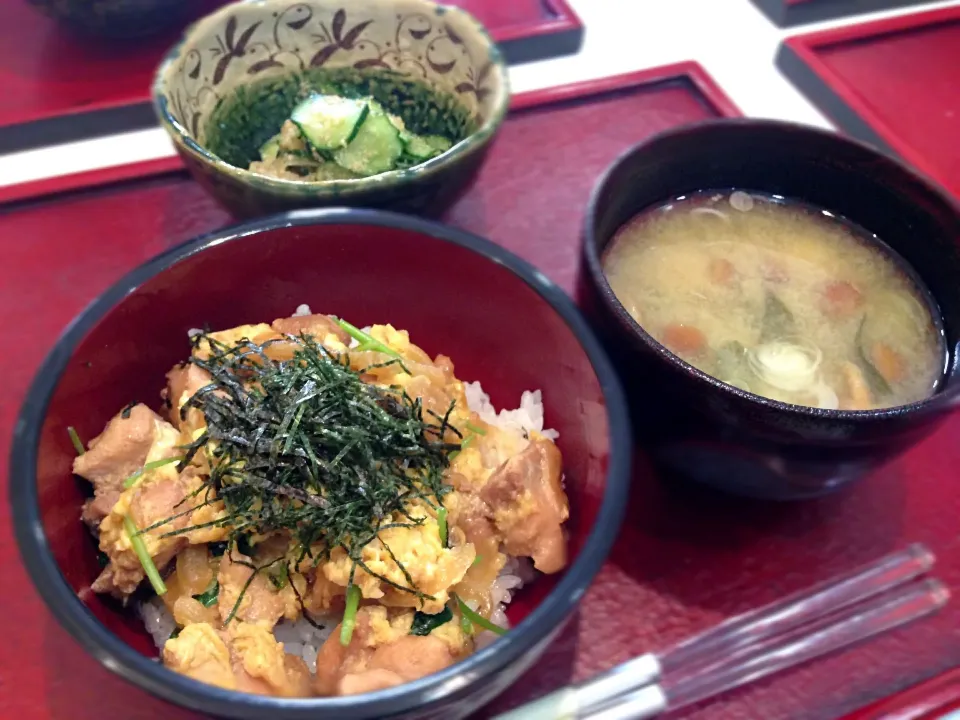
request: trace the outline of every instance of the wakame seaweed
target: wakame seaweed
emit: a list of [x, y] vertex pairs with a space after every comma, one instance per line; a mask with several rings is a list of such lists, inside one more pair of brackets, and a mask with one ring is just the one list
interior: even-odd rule
[[[225, 506], [224, 516], [201, 527], [218, 526], [228, 529], [228, 547], [246, 551], [250, 535], [263, 537], [278, 532], [289, 533], [295, 545], [294, 567], [308, 557], [318, 564], [335, 548], [342, 547], [354, 564], [394, 588], [426, 598], [413, 584], [403, 565], [397, 562], [409, 584], [401, 585], [372, 571], [361, 559], [361, 549], [386, 528], [420, 526], [424, 519], [411, 516], [406, 506], [417, 498], [437, 508], [450, 488], [442, 482], [451, 455], [460, 445], [448, 441], [447, 433], [461, 437], [446, 418], [424, 410], [421, 402], [402, 391], [368, 384], [349, 365], [349, 356], [331, 353], [308, 336], [288, 337], [258, 345], [248, 340], [229, 347], [204, 334], [194, 337], [194, 343], [207, 342], [211, 352], [208, 358], [191, 357], [191, 362], [210, 373], [212, 382], [195, 393], [181, 408], [181, 417], [192, 407], [202, 410], [207, 424], [204, 441], [213, 441], [207, 448], [211, 472], [199, 494], [202, 505], [221, 498]], [[283, 361], [271, 359], [265, 351], [276, 342], [293, 344], [293, 358]], [[286, 572], [273, 567], [274, 584], [286, 583]], [[202, 526], [189, 526], [165, 534], [169, 536], [188, 532]], [[253, 569], [263, 571], [284, 558], [278, 558]]]

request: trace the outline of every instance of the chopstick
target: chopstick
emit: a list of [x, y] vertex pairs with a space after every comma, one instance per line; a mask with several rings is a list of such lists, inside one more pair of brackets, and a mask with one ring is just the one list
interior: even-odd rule
[[666, 705], [665, 691], [655, 682], [667, 672], [675, 685], [683, 682], [685, 675], [696, 676], [704, 667], [742, 655], [751, 648], [768, 646], [772, 639], [781, 638], [815, 620], [837, 612], [919, 577], [933, 567], [934, 555], [922, 545], [916, 543], [903, 551], [886, 556], [849, 574], [729, 620], [706, 632], [680, 643], [660, 656], [650, 653], [635, 658], [583, 683], [559, 690], [538, 700], [499, 716], [499, 720], [551, 720], [582, 717], [587, 712], [612, 702], [617, 698], [636, 693], [634, 708], [645, 702], [648, 709]]
[[838, 615], [822, 620], [790, 642], [777, 642], [737, 662], [729, 663], [719, 662], [706, 671], [692, 676], [673, 687], [661, 687], [658, 695], [648, 687], [609, 703], [603, 708], [577, 715], [585, 720], [641, 720], [654, 717], [666, 710], [674, 710], [691, 705], [891, 630], [935, 612], [945, 605], [950, 596], [949, 590], [937, 580], [927, 580], [899, 588], [888, 594], [875, 596], [861, 605], [846, 608]]

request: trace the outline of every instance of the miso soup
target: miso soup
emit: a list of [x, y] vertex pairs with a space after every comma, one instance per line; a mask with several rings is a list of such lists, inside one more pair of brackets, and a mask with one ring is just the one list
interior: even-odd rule
[[863, 410], [907, 404], [932, 395], [944, 371], [946, 352], [938, 310], [900, 259], [868, 232], [828, 212], [778, 198], [740, 191], [707, 191], [681, 197], [636, 216], [618, 231], [603, 258], [603, 267], [613, 291], [630, 314], [654, 338], [684, 360], [717, 379], [757, 395], [789, 403], [829, 409]]

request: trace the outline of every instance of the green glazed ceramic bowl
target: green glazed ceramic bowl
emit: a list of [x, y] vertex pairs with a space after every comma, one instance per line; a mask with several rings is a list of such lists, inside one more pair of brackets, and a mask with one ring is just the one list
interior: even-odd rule
[[[192, 25], [156, 70], [152, 93], [155, 110], [192, 175], [237, 216], [252, 216], [305, 207], [347, 205], [439, 214], [459, 196], [477, 173], [489, 146], [508, 109], [509, 91], [506, 66], [497, 47], [477, 20], [462, 10], [423, 0], [251, 0], [228, 5]], [[450, 150], [417, 166], [359, 179], [320, 181], [279, 179], [245, 170], [264, 141], [277, 132], [299, 99], [312, 88], [332, 87], [339, 94], [372, 95], [416, 132], [442, 133], [458, 139]]]

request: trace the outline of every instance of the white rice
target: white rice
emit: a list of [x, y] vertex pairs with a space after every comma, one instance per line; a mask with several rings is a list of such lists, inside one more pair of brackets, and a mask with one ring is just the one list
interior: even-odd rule
[[513, 410], [502, 409], [498, 415], [490, 400], [489, 395], [484, 392], [479, 382], [464, 383], [465, 392], [469, 408], [478, 414], [483, 421], [506, 430], [511, 430], [525, 435], [530, 431], [535, 431], [550, 439], [555, 439], [559, 437], [558, 431], [544, 428], [544, 417], [541, 390], [526, 391], [522, 393], [519, 407]]
[[[525, 437], [531, 432], [535, 432], [554, 440], [560, 436], [557, 431], [545, 427], [541, 390], [523, 391], [518, 408], [511, 410], [503, 409], [498, 413], [479, 382], [464, 383], [466, 397], [469, 408], [490, 424]], [[313, 618], [319, 629], [303, 617], [293, 622], [282, 620], [274, 627], [274, 635], [284, 646], [285, 652], [302, 657], [311, 672], [315, 672], [318, 651], [341, 619], [339, 615]], [[506, 608], [518, 590], [535, 578], [535, 571], [529, 558], [508, 557], [507, 561], [491, 588], [491, 598], [494, 608], [490, 617], [491, 622], [502, 627], [509, 627]], [[140, 614], [147, 630], [152, 636], [157, 647], [161, 648], [176, 628], [176, 623], [160, 597], [154, 597], [140, 606]], [[475, 637], [478, 648], [488, 645], [498, 636], [486, 630]], [[295, 310], [294, 317], [312, 314], [310, 307], [304, 303]], [[190, 330], [188, 334], [198, 334], [202, 330]]]

